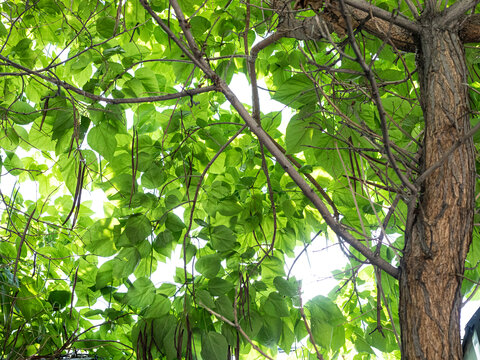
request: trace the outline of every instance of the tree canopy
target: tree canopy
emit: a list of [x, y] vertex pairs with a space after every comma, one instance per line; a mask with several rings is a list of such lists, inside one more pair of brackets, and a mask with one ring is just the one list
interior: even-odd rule
[[[14, 179], [13, 191], [1, 190], [0, 261], [0, 352], [7, 359], [35, 359], [76, 354], [96, 355], [100, 359], [242, 359], [275, 358], [281, 350], [293, 359], [347, 359], [401, 358], [399, 299], [402, 255], [414, 212], [423, 182], [473, 136], [478, 126], [445, 145], [447, 150], [435, 166], [425, 168], [426, 104], [421, 76], [427, 65], [419, 62], [422, 11], [432, 2], [340, 0], [336, 1], [168, 0], [5, 0], [0, 5], [0, 46], [1, 182]], [[287, 261], [303, 262], [311, 243], [320, 241], [340, 248], [346, 256], [331, 273], [338, 285], [327, 295], [302, 300], [302, 286], [285, 265]], [[465, 0], [450, 5], [438, 3], [444, 25], [461, 18], [455, 30], [463, 44], [479, 41], [480, 25], [472, 3]], [[478, 232], [474, 229], [472, 247], [461, 267], [463, 298], [475, 298], [480, 259]], [[480, 88], [477, 46], [465, 45], [471, 123], [476, 126]], [[229, 86], [238, 76], [248, 78], [252, 105], [242, 104]], [[180, 262], [169, 282], [152, 275], [171, 258]], [[293, 117], [287, 119], [282, 111], [272, 111], [260, 101], [260, 91], [291, 110]], [[105, 197], [102, 214], [84, 196]], [[426, 242], [425, 258], [431, 255]]]

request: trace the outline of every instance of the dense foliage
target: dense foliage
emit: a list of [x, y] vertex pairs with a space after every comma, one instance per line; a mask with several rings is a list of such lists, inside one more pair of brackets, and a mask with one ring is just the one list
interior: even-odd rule
[[[415, 55], [356, 29], [356, 50], [344, 34], [332, 33], [323, 40], [276, 33], [284, 18], [266, 1], [212, 0], [154, 1], [36, 0], [4, 0], [0, 5], [0, 46], [1, 182], [15, 181], [12, 191], [1, 190], [0, 263], [0, 353], [9, 360], [74, 353], [96, 354], [100, 359], [195, 359], [260, 358], [277, 356], [279, 349], [294, 358], [353, 358], [399, 358], [398, 282], [382, 271], [399, 264], [407, 211], [400, 174], [408, 178], [418, 174], [418, 154], [423, 134], [423, 114], [418, 100]], [[339, 285], [328, 294], [302, 302], [301, 282], [289, 274], [284, 262], [320, 238], [343, 249], [347, 266], [334, 272]], [[278, 156], [271, 153], [250, 129], [224, 86], [242, 75], [249, 79], [255, 100], [248, 111], [291, 162], [288, 174]], [[333, 231], [290, 174], [300, 175], [322, 199], [336, 227]], [[290, 120], [258, 102], [259, 90], [294, 111]], [[480, 254], [477, 241], [467, 260], [467, 278], [477, 279]], [[389, 11], [409, 12], [405, 4], [389, 0], [378, 5]], [[178, 264], [173, 280], [161, 278], [162, 263]], [[357, 49], [372, 71], [379, 98], [371, 95], [372, 81], [366, 75]], [[301, 8], [294, 13], [298, 21], [318, 18], [315, 11]], [[474, 80], [478, 57], [474, 47], [466, 50]], [[85, 198], [87, 193], [96, 200], [104, 198], [103, 214]], [[383, 263], [371, 266], [364, 255], [367, 250]], [[343, 241], [347, 237], [356, 238], [365, 251]], [[462, 291], [468, 296], [474, 284], [466, 281]], [[377, 100], [381, 98], [384, 113], [380, 115]], [[385, 153], [384, 142], [388, 141], [392, 154]], [[183, 24], [179, 6], [189, 22]], [[261, 78], [268, 89], [256, 86]], [[217, 82], [206, 66], [220, 78]], [[297, 256], [304, 262], [305, 250]], [[479, 96], [471, 91], [473, 103]], [[287, 123], [284, 133], [278, 127]], [[472, 80], [473, 90], [480, 85]]]

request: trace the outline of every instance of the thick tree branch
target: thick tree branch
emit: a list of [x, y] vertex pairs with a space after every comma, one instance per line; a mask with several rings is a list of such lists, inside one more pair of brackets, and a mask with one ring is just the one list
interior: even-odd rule
[[252, 109], [253, 107], [252, 115], [255, 120], [260, 124], [260, 105], [259, 98], [255, 65], [256, 59], [259, 52], [280, 39], [284, 36], [282, 32], [278, 31], [258, 43], [252, 48], [250, 56], [248, 58], [248, 71], [252, 88]]
[[370, 3], [363, 0], [346, 0], [345, 3], [350, 6], [346, 9], [352, 13], [353, 8], [361, 10], [365, 13], [374, 15], [372, 17], [387, 21], [387, 22], [398, 26], [414, 34], [418, 34], [420, 30], [420, 26], [411, 20], [404, 16], [400, 14], [393, 14], [390, 12], [373, 5]]
[[473, 8], [478, 4], [479, 0], [461, 0], [456, 2], [447, 9], [445, 13], [442, 17], [440, 22], [441, 26], [457, 26], [457, 20], [462, 16], [469, 10]]
[[480, 42], [480, 14], [473, 14], [465, 17], [462, 21], [460, 27], [459, 35], [463, 43], [471, 43]]
[[[346, 9], [352, 20], [352, 28], [357, 29], [360, 25], [362, 30], [391, 44], [400, 50], [408, 52], [415, 52], [417, 47], [415, 37], [419, 30], [419, 26], [400, 15], [395, 16], [391, 13], [359, 0], [347, 0]], [[295, 17], [293, 13], [278, 7], [277, 12], [284, 20], [279, 24], [278, 29], [286, 37], [301, 40], [320, 40], [326, 38], [325, 30], [321, 28], [322, 23], [329, 32], [334, 32], [343, 37], [347, 32], [347, 28], [337, 4], [333, 3], [326, 7], [324, 11], [315, 16], [301, 19]], [[464, 17], [460, 23], [459, 34], [463, 43], [469, 43], [480, 42], [480, 14], [472, 14]], [[455, 18], [457, 10], [452, 10], [452, 15], [446, 14], [447, 19]], [[450, 23], [446, 20], [442, 20], [445, 26]]]
[[[300, 19], [294, 17], [293, 13], [282, 10], [277, 10], [280, 16], [284, 17], [284, 21], [279, 24], [278, 31], [281, 31], [285, 37], [294, 38], [300, 40], [319, 40], [329, 38], [325, 31], [333, 32], [342, 37], [347, 33], [347, 27], [339, 9], [338, 4], [335, 3], [325, 8], [323, 12], [311, 17]], [[414, 31], [411, 31], [412, 26], [406, 28], [395, 23], [394, 19], [399, 19], [387, 11], [389, 15], [388, 20], [376, 16], [368, 10], [373, 6], [364, 6], [360, 9], [346, 5], [347, 13], [351, 16], [352, 22], [352, 26], [355, 28], [361, 27], [365, 31], [385, 41], [390, 40], [395, 47], [403, 51], [414, 52], [416, 48], [414, 37], [418, 30], [416, 26], [413, 27]], [[384, 9], [381, 14], [384, 15]]]

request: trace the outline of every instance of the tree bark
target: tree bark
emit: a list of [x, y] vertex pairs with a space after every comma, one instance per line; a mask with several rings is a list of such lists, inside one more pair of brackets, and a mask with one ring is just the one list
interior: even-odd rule
[[[473, 141], [470, 137], [438, 168], [431, 173], [421, 185], [421, 191], [417, 204], [411, 204], [406, 228], [404, 255], [401, 265], [400, 284], [400, 322], [402, 334], [402, 359], [463, 359], [460, 337], [461, 276], [464, 271], [464, 262], [472, 239], [474, 207], [475, 165]], [[467, 70], [463, 45], [456, 29], [439, 29], [435, 16], [423, 16], [422, 28], [418, 42], [417, 60], [422, 106], [425, 122], [425, 131], [422, 161], [423, 171], [436, 164], [449, 149], [470, 130], [470, 112], [467, 87]]]

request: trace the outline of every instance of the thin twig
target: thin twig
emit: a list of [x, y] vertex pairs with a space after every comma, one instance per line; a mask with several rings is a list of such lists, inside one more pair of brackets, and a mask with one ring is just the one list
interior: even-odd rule
[[317, 357], [318, 360], [324, 360], [323, 356], [322, 355], [318, 349], [313, 335], [312, 333], [305, 314], [302, 302], [301, 292], [301, 288], [299, 287], [298, 286], [299, 306], [299, 310], [304, 323], [307, 331], [309, 335], [310, 341], [312, 344], [315, 350]]
[[411, 191], [412, 195], [417, 193], [417, 187], [406, 178], [400, 170], [391, 150], [390, 141], [387, 124], [385, 116], [386, 113], [384, 109], [375, 77], [371, 68], [367, 65], [363, 56], [362, 55], [354, 36], [351, 19], [347, 14], [344, 0], [339, 0], [340, 8], [346, 23], [348, 36], [353, 50], [357, 57], [357, 61], [362, 68], [371, 86], [371, 92], [376, 106], [378, 110], [381, 126], [385, 150], [388, 158], [395, 172], [404, 185]]
[[13, 275], [13, 283], [15, 283], [17, 274], [18, 266], [20, 260], [23, 243], [26, 241], [26, 236], [32, 219], [35, 213], [36, 209], [35, 207], [29, 216], [22, 235], [20, 241], [18, 248], [17, 254], [14, 266]]

